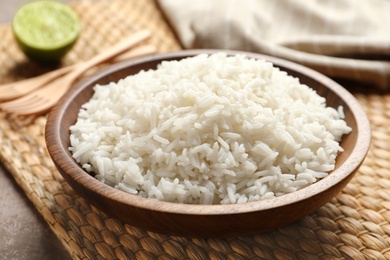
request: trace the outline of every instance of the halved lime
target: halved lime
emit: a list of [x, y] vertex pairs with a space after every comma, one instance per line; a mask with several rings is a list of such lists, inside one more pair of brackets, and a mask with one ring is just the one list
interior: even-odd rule
[[57, 62], [69, 51], [78, 39], [80, 31], [80, 23], [77, 14], [68, 6], [62, 3], [54, 1], [35, 1], [22, 6], [15, 15], [13, 21], [13, 31], [17, 42], [23, 52], [31, 59], [42, 62]]

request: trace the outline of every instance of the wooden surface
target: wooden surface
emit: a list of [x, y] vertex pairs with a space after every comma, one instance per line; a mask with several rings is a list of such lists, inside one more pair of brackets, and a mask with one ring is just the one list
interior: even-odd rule
[[113, 82], [142, 70], [154, 69], [162, 60], [174, 60], [195, 55], [205, 51], [185, 51], [181, 52], [148, 57], [111, 67], [102, 71], [76, 86], [68, 94], [49, 114], [46, 131], [46, 140], [49, 152], [54, 162], [63, 176], [75, 190], [89, 202], [108, 214], [129, 224], [145, 229], [166, 234], [203, 237], [248, 235], [271, 230], [295, 221], [315, 211], [329, 201], [342, 190], [353, 176], [364, 159], [370, 144], [370, 129], [369, 122], [362, 108], [353, 96], [335, 82], [324, 76], [300, 65], [271, 57], [248, 53], [249, 56], [270, 61], [283, 70], [288, 70], [290, 74], [301, 79], [302, 83], [310, 86], [327, 99], [328, 105], [337, 109], [340, 105], [344, 106], [347, 124], [352, 128], [352, 132], [346, 136], [341, 144], [344, 150], [338, 158], [335, 170], [331, 172], [329, 176], [306, 188], [296, 192], [272, 199], [256, 202], [232, 205], [189, 205], [174, 203], [161, 202], [128, 194], [108, 186], [95, 179], [85, 172], [73, 159], [68, 149], [70, 145], [68, 128], [76, 122], [79, 108], [92, 97], [93, 87], [97, 84], [107, 84]]

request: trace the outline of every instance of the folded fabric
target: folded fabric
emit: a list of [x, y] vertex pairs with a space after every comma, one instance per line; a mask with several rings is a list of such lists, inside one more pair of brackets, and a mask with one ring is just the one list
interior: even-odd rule
[[384, 89], [390, 89], [390, 0], [330, 0], [326, 1], [316, 0], [301, 1], [297, 0], [280, 0], [276, 1], [264, 0], [195, 0], [159, 0], [159, 4], [175, 31], [184, 48], [198, 48], [231, 49], [255, 52], [274, 56], [290, 60], [312, 68], [331, 77], [349, 79], [369, 84]]

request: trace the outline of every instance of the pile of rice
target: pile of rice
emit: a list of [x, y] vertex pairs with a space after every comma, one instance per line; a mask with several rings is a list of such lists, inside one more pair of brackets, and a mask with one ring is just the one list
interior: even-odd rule
[[156, 70], [143, 71], [114, 83], [104, 86], [97, 85], [92, 99], [81, 107], [76, 124], [70, 127], [71, 151], [75, 159], [88, 172], [93, 172], [100, 181], [129, 193], [170, 202], [200, 204], [221, 204], [242, 203], [271, 198], [295, 191], [309, 185], [326, 176], [334, 167], [337, 154], [343, 150], [339, 143], [343, 134], [351, 131], [343, 119], [343, 110], [326, 107], [324, 98], [306, 85], [300, 84], [299, 80], [276, 68], [271, 63], [261, 60], [250, 59], [242, 55], [228, 56], [224, 52], [211, 55], [204, 54], [178, 61], [163, 61]]

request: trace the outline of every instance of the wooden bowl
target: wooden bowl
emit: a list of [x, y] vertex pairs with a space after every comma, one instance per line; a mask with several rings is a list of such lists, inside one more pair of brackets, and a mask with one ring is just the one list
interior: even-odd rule
[[[133, 226], [152, 231], [181, 236], [214, 237], [245, 235], [271, 230], [295, 221], [313, 212], [326, 203], [344, 188], [353, 176], [364, 159], [369, 149], [371, 135], [369, 122], [365, 113], [359, 103], [349, 92], [329, 78], [310, 69], [294, 63], [268, 56], [250, 53], [245, 53], [250, 57], [268, 60], [278, 67], [292, 75], [299, 78], [301, 82], [316, 90], [318, 94], [325, 97], [328, 105], [336, 108], [340, 105], [344, 106], [345, 118], [347, 123], [353, 130], [349, 135], [345, 136], [341, 144], [345, 151], [338, 156], [335, 169], [325, 178], [307, 187], [292, 193], [271, 199], [243, 204], [219, 205], [193, 205], [164, 202], [152, 199], [148, 199], [126, 193], [102, 183], [86, 172], [76, 163], [68, 149], [70, 145], [69, 136], [69, 127], [76, 122], [78, 112], [82, 104], [88, 101], [93, 93], [92, 87], [96, 84], [106, 84], [120, 79], [144, 69], [156, 68], [157, 64], [164, 60], [176, 60], [202, 53], [211, 53], [219, 50], [188, 50], [179, 52], [156, 55], [145, 57], [115, 65], [97, 73], [86, 80], [74, 86], [49, 114], [46, 129], [46, 138], [48, 150], [57, 168], [68, 183], [83, 197], [89, 202], [107, 214]], [[235, 51], [223, 51], [229, 54], [244, 53]]]

